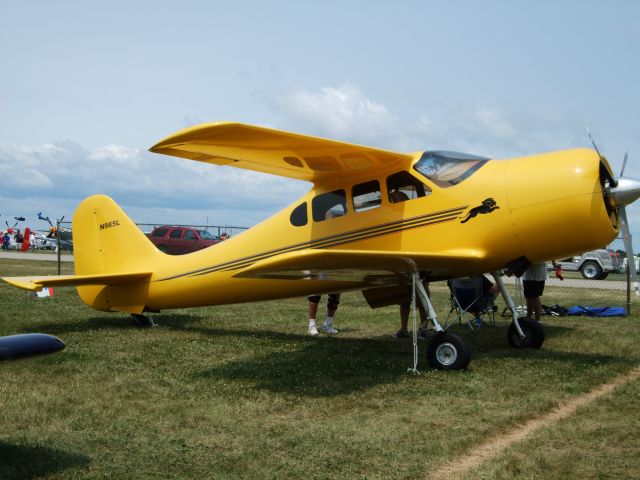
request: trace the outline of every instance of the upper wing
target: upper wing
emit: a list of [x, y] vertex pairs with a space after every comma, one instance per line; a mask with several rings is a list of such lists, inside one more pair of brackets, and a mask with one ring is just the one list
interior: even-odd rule
[[23, 289], [31, 291], [40, 291], [43, 287], [64, 286], [97, 285], [111, 285], [120, 284], [151, 277], [152, 272], [135, 272], [131, 273], [108, 274], [86, 275], [67, 275], [40, 277], [2, 277], [3, 280], [10, 284]]
[[413, 158], [410, 154], [399, 153], [332, 140], [236, 123], [206, 123], [179, 131], [151, 147], [149, 151], [220, 165], [226, 165], [314, 182], [326, 178], [335, 178], [378, 166], [388, 166], [395, 163], [399, 165]]
[[379, 285], [405, 283], [408, 273], [415, 271], [426, 271], [432, 278], [445, 278], [459, 276], [475, 271], [474, 263], [484, 258], [484, 252], [467, 250], [434, 253], [397, 251], [331, 250], [309, 249], [301, 251], [283, 254], [257, 262], [237, 273], [234, 277], [347, 281], [370, 285]]

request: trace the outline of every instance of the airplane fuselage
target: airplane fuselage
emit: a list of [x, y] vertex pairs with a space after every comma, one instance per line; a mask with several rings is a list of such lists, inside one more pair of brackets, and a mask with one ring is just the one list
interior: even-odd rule
[[[422, 155], [418, 152], [410, 164], [395, 164], [343, 180], [339, 175], [318, 189], [314, 188], [290, 206], [254, 227], [224, 242], [188, 255], [170, 256], [156, 250], [136, 260], [141, 268], [148, 262], [153, 263], [153, 274], [146, 285], [82, 286], [77, 289], [85, 302], [101, 310], [138, 311], [235, 303], [366, 288], [363, 282], [347, 280], [292, 280], [236, 277], [239, 273], [257, 263], [282, 254], [310, 249], [409, 252], [469, 253], [474, 258], [462, 267], [459, 263], [434, 269], [433, 265], [416, 260], [415, 269], [425, 271], [433, 280], [498, 270], [523, 257], [532, 263], [565, 257], [608, 244], [617, 234], [617, 214], [606, 209], [599, 176], [600, 157], [589, 149], [576, 149], [507, 160], [490, 160], [457, 184], [441, 186], [414, 168]], [[392, 182], [397, 181], [399, 172], [404, 172], [423, 185], [423, 194], [398, 202], [392, 200]], [[91, 220], [97, 225], [127, 221], [107, 216]], [[77, 275], [91, 273], [77, 257]], [[86, 227], [81, 215], [74, 223], [74, 233]], [[340, 212], [330, 212], [331, 202], [337, 199]], [[98, 233], [104, 235], [117, 233], [117, 226]], [[98, 207], [93, 215], [101, 215]]]

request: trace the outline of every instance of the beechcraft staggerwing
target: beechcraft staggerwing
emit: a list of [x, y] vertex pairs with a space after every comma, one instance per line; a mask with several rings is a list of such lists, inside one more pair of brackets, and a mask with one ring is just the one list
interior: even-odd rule
[[540, 348], [545, 336], [540, 325], [520, 318], [498, 273], [502, 268], [519, 275], [530, 263], [562, 258], [608, 244], [618, 234], [621, 210], [640, 195], [640, 181], [614, 178], [608, 160], [592, 149], [575, 149], [501, 160], [444, 151], [397, 152], [236, 123], [209, 123], [184, 129], [155, 144], [150, 151], [197, 161], [257, 171], [311, 182], [314, 186], [304, 196], [265, 221], [227, 241], [184, 256], [170, 256], [158, 250], [111, 198], [101, 195], [90, 196], [78, 206], [73, 219], [75, 275], [52, 277], [12, 277], [3, 280], [27, 290], [38, 290], [47, 286], [75, 285], [82, 300], [94, 309], [111, 312], [127, 312], [142, 320], [146, 313], [169, 309], [256, 301], [341, 291], [383, 291], [392, 285], [412, 285], [423, 305], [429, 309], [436, 332], [427, 349], [430, 365], [442, 369], [465, 369], [471, 357], [465, 338], [442, 329], [420, 280], [434, 281], [491, 271], [514, 315], [507, 334], [513, 346]]

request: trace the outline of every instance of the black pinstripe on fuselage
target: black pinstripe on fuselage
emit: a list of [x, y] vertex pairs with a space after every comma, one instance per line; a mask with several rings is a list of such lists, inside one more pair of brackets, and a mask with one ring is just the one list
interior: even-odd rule
[[258, 261], [278, 255], [311, 248], [320, 249], [333, 247], [356, 241], [365, 240], [406, 230], [424, 227], [454, 220], [469, 206], [464, 206], [441, 211], [363, 228], [324, 237], [263, 252], [253, 255], [172, 276], [159, 279], [156, 281], [165, 281], [190, 276], [199, 276], [221, 271], [231, 271], [244, 268]]

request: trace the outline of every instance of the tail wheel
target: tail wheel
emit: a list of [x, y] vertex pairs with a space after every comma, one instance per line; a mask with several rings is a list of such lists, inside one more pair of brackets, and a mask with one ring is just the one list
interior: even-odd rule
[[148, 328], [156, 326], [153, 320], [150, 316], [139, 314], [131, 314], [132, 319], [135, 324], [139, 327], [144, 328]]
[[542, 347], [545, 339], [544, 329], [539, 322], [525, 318], [517, 319], [525, 338], [521, 338], [513, 322], [509, 326], [507, 332], [507, 338], [510, 345], [517, 348], [531, 348], [538, 349]]
[[427, 355], [429, 364], [433, 368], [441, 370], [458, 370], [465, 369], [468, 365], [471, 359], [471, 348], [463, 337], [451, 332], [440, 332], [431, 339], [427, 348]]

